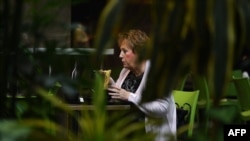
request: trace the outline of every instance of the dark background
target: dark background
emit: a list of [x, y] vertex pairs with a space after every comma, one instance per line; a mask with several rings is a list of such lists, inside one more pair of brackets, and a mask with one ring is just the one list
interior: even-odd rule
[[[83, 2], [76, 4], [72, 4], [71, 13], [71, 22], [74, 23], [79, 23], [85, 26], [87, 32], [91, 38], [91, 43], [93, 43], [94, 37], [96, 30], [97, 23], [102, 11], [105, 6], [107, 1], [103, 0], [90, 0], [92, 1]], [[135, 29], [140, 29], [148, 33], [150, 32], [151, 19], [150, 8], [150, 4], [146, 3], [128, 3], [125, 7], [122, 19], [122, 23], [120, 31], [128, 31], [126, 30], [137, 28]], [[118, 46], [114, 46], [114, 54], [105, 56], [103, 63], [103, 69], [112, 69], [112, 74], [111, 74], [114, 78], [118, 77], [119, 72], [121, 69], [122, 65], [120, 60], [119, 57], [120, 50], [119, 50]]]

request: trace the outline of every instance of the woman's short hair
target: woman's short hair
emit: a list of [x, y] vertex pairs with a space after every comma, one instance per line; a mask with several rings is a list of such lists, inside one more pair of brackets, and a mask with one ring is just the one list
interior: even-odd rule
[[141, 55], [147, 50], [145, 50], [147, 45], [149, 41], [149, 39], [148, 35], [144, 32], [140, 30], [136, 29], [132, 29], [127, 32], [121, 33], [118, 35], [118, 45], [120, 46], [122, 42], [122, 41], [127, 40], [127, 42], [133, 51], [133, 52], [139, 54], [137, 55]]

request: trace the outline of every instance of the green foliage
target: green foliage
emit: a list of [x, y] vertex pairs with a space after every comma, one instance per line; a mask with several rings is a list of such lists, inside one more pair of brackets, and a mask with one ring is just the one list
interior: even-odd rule
[[[51, 26], [58, 26], [64, 30], [69, 30], [69, 26], [56, 20], [57, 15], [61, 8], [68, 5], [70, 1], [47, 1], [29, 0], [15, 2], [6, 0], [1, 2], [0, 47], [0, 76], [1, 80], [0, 89], [0, 139], [13, 141], [18, 140], [92, 140], [100, 141], [105, 140], [151, 140], [155, 136], [150, 134], [142, 137], [139, 133], [130, 135], [143, 127], [140, 123], [127, 126], [131, 119], [127, 117], [121, 117], [122, 114], [111, 114], [106, 111], [105, 95], [103, 90], [101, 77], [96, 77], [96, 81], [82, 76], [79, 80], [73, 80], [61, 74], [54, 74], [49, 77], [43, 65], [50, 64], [57, 67], [58, 60], [54, 55], [56, 47], [66, 47], [59, 45], [60, 41], [50, 40], [45, 32]], [[175, 85], [186, 73], [193, 72], [207, 76], [210, 90], [214, 102], [207, 115], [212, 119], [208, 134], [202, 129], [202, 125], [197, 126], [192, 140], [222, 140], [222, 129], [223, 125], [237, 122], [238, 109], [233, 106], [220, 106], [219, 102], [224, 94], [226, 82], [230, 79], [230, 75], [234, 65], [244, 47], [249, 48], [250, 5], [248, 0], [228, 0], [224, 1], [212, 0], [151, 0], [144, 4], [150, 4], [151, 8], [152, 24], [150, 32], [151, 41], [145, 54], [153, 62], [143, 100], [148, 101], [168, 95]], [[121, 22], [126, 6], [136, 1], [109, 0], [100, 17], [94, 45], [96, 52], [83, 59], [77, 57], [73, 59], [80, 59], [84, 67], [90, 69], [82, 73], [91, 74], [93, 69], [97, 67], [104, 57], [102, 53], [107, 48], [115, 46], [115, 37], [119, 29], [126, 29], [131, 25], [125, 25]], [[82, 88], [82, 84], [87, 87], [94, 87], [94, 91], [99, 94], [94, 95], [94, 111], [81, 111], [82, 117], [78, 118], [73, 111], [69, 109], [66, 103], [57, 96], [64, 92], [68, 98], [73, 98], [76, 94], [74, 90]], [[58, 111], [68, 114], [76, 119], [82, 134], [78, 134], [60, 126], [56, 119], [56, 114], [52, 111]], [[27, 53], [26, 47], [39, 47], [43, 41], [43, 46], [48, 47], [48, 51], [41, 54], [35, 54]], [[20, 101], [15, 98], [18, 91], [16, 85], [21, 86], [22, 92], [28, 99], [24, 101]], [[71, 58], [62, 55], [59, 60], [64, 59], [63, 64], [64, 68], [70, 68]], [[31, 39], [26, 42], [21, 41], [21, 33], [25, 30]], [[62, 85], [58, 91], [51, 91], [58, 82]], [[71, 3], [76, 4], [81, 1], [76, 0]], [[11, 96], [7, 100], [6, 93]], [[31, 97], [36, 95], [36, 101]], [[51, 92], [55, 93], [53, 95], [47, 94]], [[26, 10], [24, 6], [30, 6]]]

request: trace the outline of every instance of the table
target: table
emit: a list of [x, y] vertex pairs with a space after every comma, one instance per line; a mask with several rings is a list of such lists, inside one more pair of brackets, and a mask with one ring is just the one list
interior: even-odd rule
[[[69, 104], [68, 106], [71, 110], [75, 111], [88, 110], [94, 110], [94, 105], [90, 105], [78, 104]], [[119, 105], [106, 105], [106, 110], [128, 110], [130, 109], [130, 105], [121, 105], [117, 104]]]
[[[62, 117], [62, 121], [61, 121], [63, 125], [67, 130], [68, 132], [71, 131], [75, 132], [77, 135], [82, 131], [79, 131], [78, 123], [77, 123], [76, 119], [71, 116], [67, 113], [65, 113]], [[77, 115], [76, 118], [79, 118], [81, 116], [81, 112], [88, 111], [94, 111], [95, 107], [94, 105], [88, 104], [68, 104], [68, 108], [73, 111]], [[114, 112], [118, 111], [120, 114], [122, 110], [123, 111], [125, 112], [131, 109], [131, 105], [127, 104], [129, 105], [122, 104], [116, 103], [118, 104], [106, 105], [106, 111], [109, 112]]]

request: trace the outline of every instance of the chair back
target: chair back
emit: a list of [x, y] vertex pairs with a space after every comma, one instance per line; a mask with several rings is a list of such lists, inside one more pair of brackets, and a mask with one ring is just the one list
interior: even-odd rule
[[238, 97], [240, 107], [242, 111], [250, 110], [250, 85], [249, 80], [248, 78], [238, 77], [233, 77], [233, 81], [238, 92], [237, 99]]
[[[225, 95], [224, 97], [227, 98], [237, 98], [238, 92], [236, 89], [235, 85], [231, 79], [228, 83]], [[240, 70], [233, 70], [232, 73], [232, 77], [242, 77], [243, 75], [242, 76], [242, 71]]]
[[198, 90], [200, 91], [199, 93], [198, 104], [199, 108], [205, 108], [206, 110], [210, 107], [211, 103], [209, 90], [208, 87], [207, 81], [205, 77], [206, 76], [200, 75], [195, 75], [195, 73], [192, 77], [193, 86], [194, 90]]
[[196, 107], [199, 95], [199, 90], [189, 91], [174, 90], [173, 93], [174, 99], [177, 104], [178, 102], [178, 105], [185, 105], [183, 104], [188, 103], [191, 107], [189, 122], [188, 124], [189, 124], [187, 133], [188, 137], [191, 137], [193, 133], [194, 123], [195, 123]]

